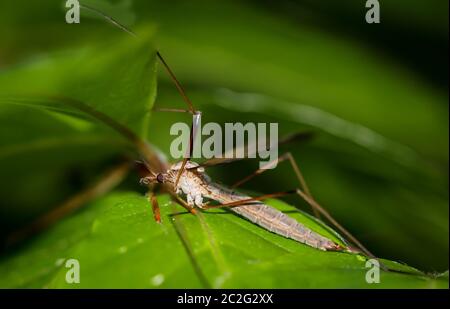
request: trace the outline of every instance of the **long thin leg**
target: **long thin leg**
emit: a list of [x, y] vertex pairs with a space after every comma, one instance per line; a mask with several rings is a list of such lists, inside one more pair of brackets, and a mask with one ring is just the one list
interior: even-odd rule
[[156, 51], [157, 56], [165, 68], [170, 77], [174, 83], [178, 91], [188, 106], [189, 109], [192, 114], [195, 114], [196, 112], [192, 103], [186, 94], [183, 88], [173, 72], [164, 59], [158, 50], [157, 53]]
[[347, 237], [347, 239], [357, 246], [363, 252], [370, 257], [374, 257], [374, 255], [366, 248], [347, 230], [341, 225], [321, 206], [312, 198], [300, 189], [293, 190], [262, 195], [262, 196], [246, 199], [228, 203], [216, 205], [208, 205], [203, 208], [206, 209], [218, 208], [229, 207], [235, 207], [248, 205], [250, 203], [259, 201], [264, 200], [269, 198], [280, 197], [292, 194], [297, 194], [302, 198], [312, 207], [321, 213], [326, 218], [342, 233]]
[[195, 208], [189, 205], [181, 198], [176, 194], [171, 192], [168, 192], [171, 194], [172, 198], [176, 200], [181, 206], [191, 213], [191, 214], [196, 215], [197, 213]]
[[159, 205], [156, 197], [153, 191], [150, 191], [146, 196], [150, 203], [151, 203], [153, 215], [155, 220], [157, 223], [161, 223], [161, 217]]
[[268, 194], [266, 194], [258, 197], [254, 197], [250, 198], [222, 204], [216, 205], [207, 205], [203, 206], [203, 209], [211, 209], [216, 208], [233, 207], [244, 206], [254, 202], [261, 201], [270, 198], [280, 197], [296, 193], [295, 189], [290, 191], [279, 192]]
[[200, 111], [195, 111], [191, 102], [186, 95], [170, 69], [161, 57], [159, 53], [157, 53], [169, 73], [174, 81], [178, 89], [185, 100], [189, 106], [189, 110], [173, 108], [156, 108], [155, 110], [157, 111], [185, 113], [191, 113], [193, 116], [193, 121], [191, 127], [189, 141], [189, 148], [186, 153], [183, 159], [181, 167], [177, 174], [175, 182], [175, 187], [177, 187], [179, 180], [185, 169], [185, 167], [188, 161], [192, 156], [193, 152], [193, 148], [198, 129], [200, 125], [201, 113]]
[[[258, 145], [254, 143], [259, 141], [256, 141], [230, 149], [224, 152], [221, 157], [215, 157], [206, 160], [201, 163], [199, 167], [208, 167], [240, 161], [245, 159], [249, 159], [251, 154], [257, 154], [253, 152], [248, 153], [243, 157], [235, 157], [233, 154], [239, 150], [245, 151], [247, 149], [255, 148], [255, 150]], [[290, 143], [297, 142], [304, 142], [310, 140], [314, 136], [313, 132], [305, 131], [307, 132], [298, 132], [290, 135], [283, 138], [278, 141], [278, 146]], [[270, 145], [269, 149], [270, 148], [275, 145]]]
[[[300, 185], [302, 189], [309, 197], [313, 198], [308, 186], [300, 170], [291, 153], [287, 152], [279, 157], [267, 163], [262, 167], [246, 177], [232, 185], [231, 188], [236, 188], [240, 186], [254, 177], [261, 174], [266, 171], [270, 169], [275, 163], [280, 163], [287, 160], [289, 161], [295, 173]], [[313, 212], [316, 218], [320, 218], [319, 212], [313, 207]]]
[[162, 112], [171, 112], [184, 113], [188, 113], [192, 112], [190, 110], [174, 108], [153, 108], [153, 111]]
[[[178, 91], [188, 106], [190, 113], [195, 114], [196, 112], [192, 103], [189, 98], [186, 94], [183, 88], [173, 72], [162, 56], [159, 51], [156, 51], [156, 55], [157, 57], [163, 65], [171, 79], [175, 85]], [[86, 9], [99, 15], [106, 19], [109, 22], [120, 29], [126, 32], [134, 37], [138, 36], [131, 30], [113, 18], [102, 12], [92, 7], [83, 4], [79, 4], [81, 8]]]
[[83, 8], [98, 14], [117, 27], [122, 30], [131, 35], [136, 38], [136, 34], [132, 31], [117, 21], [111, 17], [102, 12], [101, 11], [89, 6], [80, 3], [78, 7]]
[[[178, 173], [175, 182], [175, 187], [177, 187], [179, 181], [181, 176], [183, 173], [188, 160], [192, 157], [193, 149], [194, 142], [196, 137], [196, 133], [199, 127], [199, 120], [201, 116], [201, 112], [197, 111], [195, 111], [194, 116], [194, 120], [191, 126], [189, 142], [189, 148], [184, 158], [183, 159], [181, 167]], [[186, 113], [192, 113], [192, 111], [190, 110], [171, 108], [156, 108], [155, 111]]]
[[[152, 207], [152, 210], [154, 218], [157, 223], [161, 223], [162, 221], [161, 217], [159, 204], [153, 188], [151, 185], [148, 192], [146, 196]], [[170, 191], [168, 192], [175, 201], [192, 214], [196, 216], [196, 209], [193, 207], [189, 205], [181, 198], [176, 194]]]
[[360, 242], [347, 230], [334, 219], [329, 212], [324, 209], [320, 204], [311, 197], [301, 190], [297, 188], [296, 193], [297, 194], [302, 198], [310, 205], [318, 211], [330, 222], [339, 230], [352, 242], [365, 253], [370, 257], [374, 257], [374, 256], [368, 249], [363, 246], [361, 242]]
[[193, 152], [193, 149], [197, 135], [198, 130], [199, 130], [201, 118], [201, 112], [197, 111], [193, 116], [193, 121], [191, 127], [189, 141], [189, 148], [182, 162], [182, 165], [178, 173], [175, 181], [174, 188], [177, 188], [178, 184], [179, 181], [185, 169], [185, 167], [187, 163], [192, 156]]
[[20, 241], [49, 227], [51, 225], [71, 213], [85, 205], [89, 202], [101, 196], [116, 186], [124, 179], [131, 167], [128, 161], [113, 168], [104, 175], [95, 183], [84, 190], [71, 197], [60, 205], [37, 219], [29, 225], [12, 233], [7, 240], [7, 244], [11, 245]]
[[[196, 135], [195, 137], [194, 131], [197, 132], [199, 125], [199, 118], [201, 117], [201, 113], [197, 110], [194, 115], [194, 120], [192, 125], [191, 126], [189, 142], [189, 148], [184, 158], [183, 159], [181, 167], [178, 173], [177, 174], [174, 187], [177, 187], [179, 180], [185, 169], [185, 167], [188, 161], [192, 156], [194, 142]], [[157, 111], [170, 112], [192, 113], [192, 111], [190, 110], [181, 109], [169, 108], [158, 108]]]
[[[161, 223], [162, 221], [161, 217], [159, 204], [157, 200], [154, 190], [155, 189], [151, 187], [150, 186], [149, 191], [146, 195], [146, 196], [152, 207], [152, 210], [154, 218], [157, 223]], [[170, 193], [170, 194], [175, 201], [192, 214], [195, 215], [197, 214], [195, 208], [187, 204], [184, 200], [174, 193]]]

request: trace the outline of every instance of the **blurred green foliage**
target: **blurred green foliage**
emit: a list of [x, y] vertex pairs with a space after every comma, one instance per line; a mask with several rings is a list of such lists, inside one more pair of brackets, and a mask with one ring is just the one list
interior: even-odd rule
[[[93, 204], [81, 212], [58, 224], [50, 231], [28, 246], [24, 254], [0, 264], [0, 270], [3, 275], [0, 279], [0, 287], [93, 288], [294, 288], [369, 288], [375, 286], [366, 282], [365, 257], [351, 254], [320, 251], [273, 234], [221, 210], [195, 217], [185, 212], [175, 215], [182, 208], [171, 203], [168, 196], [160, 196], [159, 201], [162, 206], [162, 224], [154, 223], [146, 198], [135, 193], [114, 193]], [[409, 267], [387, 261], [382, 261], [393, 269], [409, 273], [381, 273], [379, 288], [448, 288], [448, 275], [437, 278], [430, 278]], [[78, 259], [80, 266], [80, 284], [67, 284], [65, 262], [69, 257]], [[311, 228], [337, 241], [335, 237], [306, 216], [296, 212], [291, 215]], [[271, 200], [270, 205], [289, 212], [293, 207]], [[186, 247], [192, 253], [193, 261], [186, 255]]]
[[[281, 135], [307, 129], [316, 131], [316, 138], [308, 144], [285, 147], [279, 151], [291, 151], [297, 159], [316, 198], [345, 226], [378, 256], [406, 263], [426, 271], [439, 272], [448, 270], [448, 1], [407, 1], [381, 2], [381, 25], [367, 25], [364, 20], [365, 8], [362, 1], [128, 1], [108, 1], [92, 0], [82, 2], [99, 8], [136, 31], [141, 39], [137, 41], [91, 13], [83, 12], [81, 24], [65, 24], [64, 1], [2, 1], [0, 9], [0, 225], [3, 236], [56, 205], [86, 186], [128, 149], [117, 134], [76, 111], [43, 99], [44, 95], [59, 95], [78, 99], [98, 108], [133, 129], [168, 154], [170, 125], [179, 120], [190, 121], [189, 116], [158, 113], [149, 114], [148, 110], [155, 97], [154, 45], [162, 52], [198, 109], [203, 110], [203, 122], [279, 122]], [[258, 192], [285, 190], [297, 186], [292, 172], [284, 164], [253, 181], [246, 187]], [[183, 102], [163, 71], [158, 78], [157, 106], [184, 107]], [[228, 184], [252, 172], [257, 163], [242, 162], [225, 168], [215, 167], [209, 173]], [[26, 259], [45, 237], [8, 253], [2, 267], [14, 269], [14, 257]], [[305, 279], [294, 278], [285, 282], [276, 278], [271, 284], [282, 286], [317, 286]], [[125, 190], [140, 191], [133, 173], [121, 187]], [[153, 248], [135, 259], [145, 259], [158, 249]], [[67, 254], [61, 250], [61, 255], [48, 257], [46, 264]], [[307, 209], [298, 199], [287, 199], [291, 203]], [[48, 237], [68, 235], [55, 229]], [[294, 267], [290, 260], [281, 263], [287, 270]], [[37, 286], [49, 284], [50, 273]], [[387, 286], [407, 286], [393, 280]], [[238, 285], [239, 279], [232, 279], [230, 286]], [[14, 286], [28, 285], [17, 281]], [[62, 286], [53, 280], [51, 286]]]

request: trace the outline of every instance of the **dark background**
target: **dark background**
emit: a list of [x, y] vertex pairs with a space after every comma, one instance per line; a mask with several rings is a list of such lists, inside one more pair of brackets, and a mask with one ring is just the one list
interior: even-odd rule
[[[428, 271], [442, 271], [448, 268], [448, 1], [381, 1], [381, 24], [367, 24], [364, 19], [366, 9], [363, 1], [286, 1], [84, 1], [100, 8], [133, 29], [155, 27], [155, 44], [163, 53], [199, 109], [204, 113], [204, 121], [231, 122], [279, 122], [281, 135], [308, 129], [316, 132], [316, 138], [308, 144], [292, 145], [281, 150], [291, 150], [300, 164], [315, 196], [344, 225], [377, 255], [405, 262]], [[8, 147], [17, 143], [10, 132], [25, 132], [28, 114], [16, 119], [9, 118], [6, 107], [0, 106], [0, 228], [2, 237], [54, 206], [87, 184], [99, 173], [120, 157], [121, 150], [96, 147], [87, 150], [74, 147], [8, 156]], [[65, 25], [63, 1], [3, 1], [0, 5], [0, 74], [7, 78], [9, 69], [23, 65], [38, 55], [74, 48], [126, 35], [101, 19], [86, 14], [79, 25]], [[394, 143], [383, 144], [375, 151], [344, 137], [352, 133], [327, 130], [327, 121], [315, 125], [286, 116], [290, 111], [254, 109], [245, 112], [238, 107], [246, 107], [241, 93], [257, 93], [266, 96], [276, 108], [281, 101], [286, 106], [311, 106], [330, 115], [372, 130]], [[271, 171], [247, 185], [252, 191], [267, 192], [290, 189], [295, 186], [295, 179], [287, 166], [280, 166], [277, 171]], [[186, 116], [154, 114], [148, 139], [167, 152], [171, 140], [167, 130], [173, 122]], [[210, 173], [225, 183], [231, 183], [254, 170], [258, 163], [241, 162], [224, 168], [214, 168]], [[183, 107], [182, 102], [166, 75], [161, 72], [156, 106]], [[138, 190], [135, 173], [123, 186]], [[42, 131], [33, 131], [35, 135], [49, 134], [42, 124]], [[25, 80], [22, 87], [28, 87], [30, 82]], [[223, 101], [234, 103], [224, 107]], [[287, 199], [298, 205], [297, 199]]]

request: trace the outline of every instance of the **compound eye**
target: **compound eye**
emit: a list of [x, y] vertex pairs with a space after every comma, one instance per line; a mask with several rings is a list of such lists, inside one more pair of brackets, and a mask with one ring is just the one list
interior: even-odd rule
[[159, 183], [163, 183], [164, 181], [164, 176], [160, 173], [159, 173], [156, 178], [156, 179], [158, 182]]

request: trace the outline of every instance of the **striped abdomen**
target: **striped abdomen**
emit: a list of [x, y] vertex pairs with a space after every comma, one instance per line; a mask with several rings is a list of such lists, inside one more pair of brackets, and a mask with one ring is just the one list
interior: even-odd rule
[[[285, 237], [290, 238], [318, 249], [325, 250], [343, 250], [343, 248], [329, 239], [316, 233], [286, 214], [272, 207], [262, 203], [228, 208], [232, 211], [258, 225], [272, 232]], [[208, 187], [208, 193], [206, 197], [217, 201], [222, 204], [228, 203], [240, 200], [249, 199], [250, 197], [233, 192], [230, 190], [216, 184], [210, 184]]]

